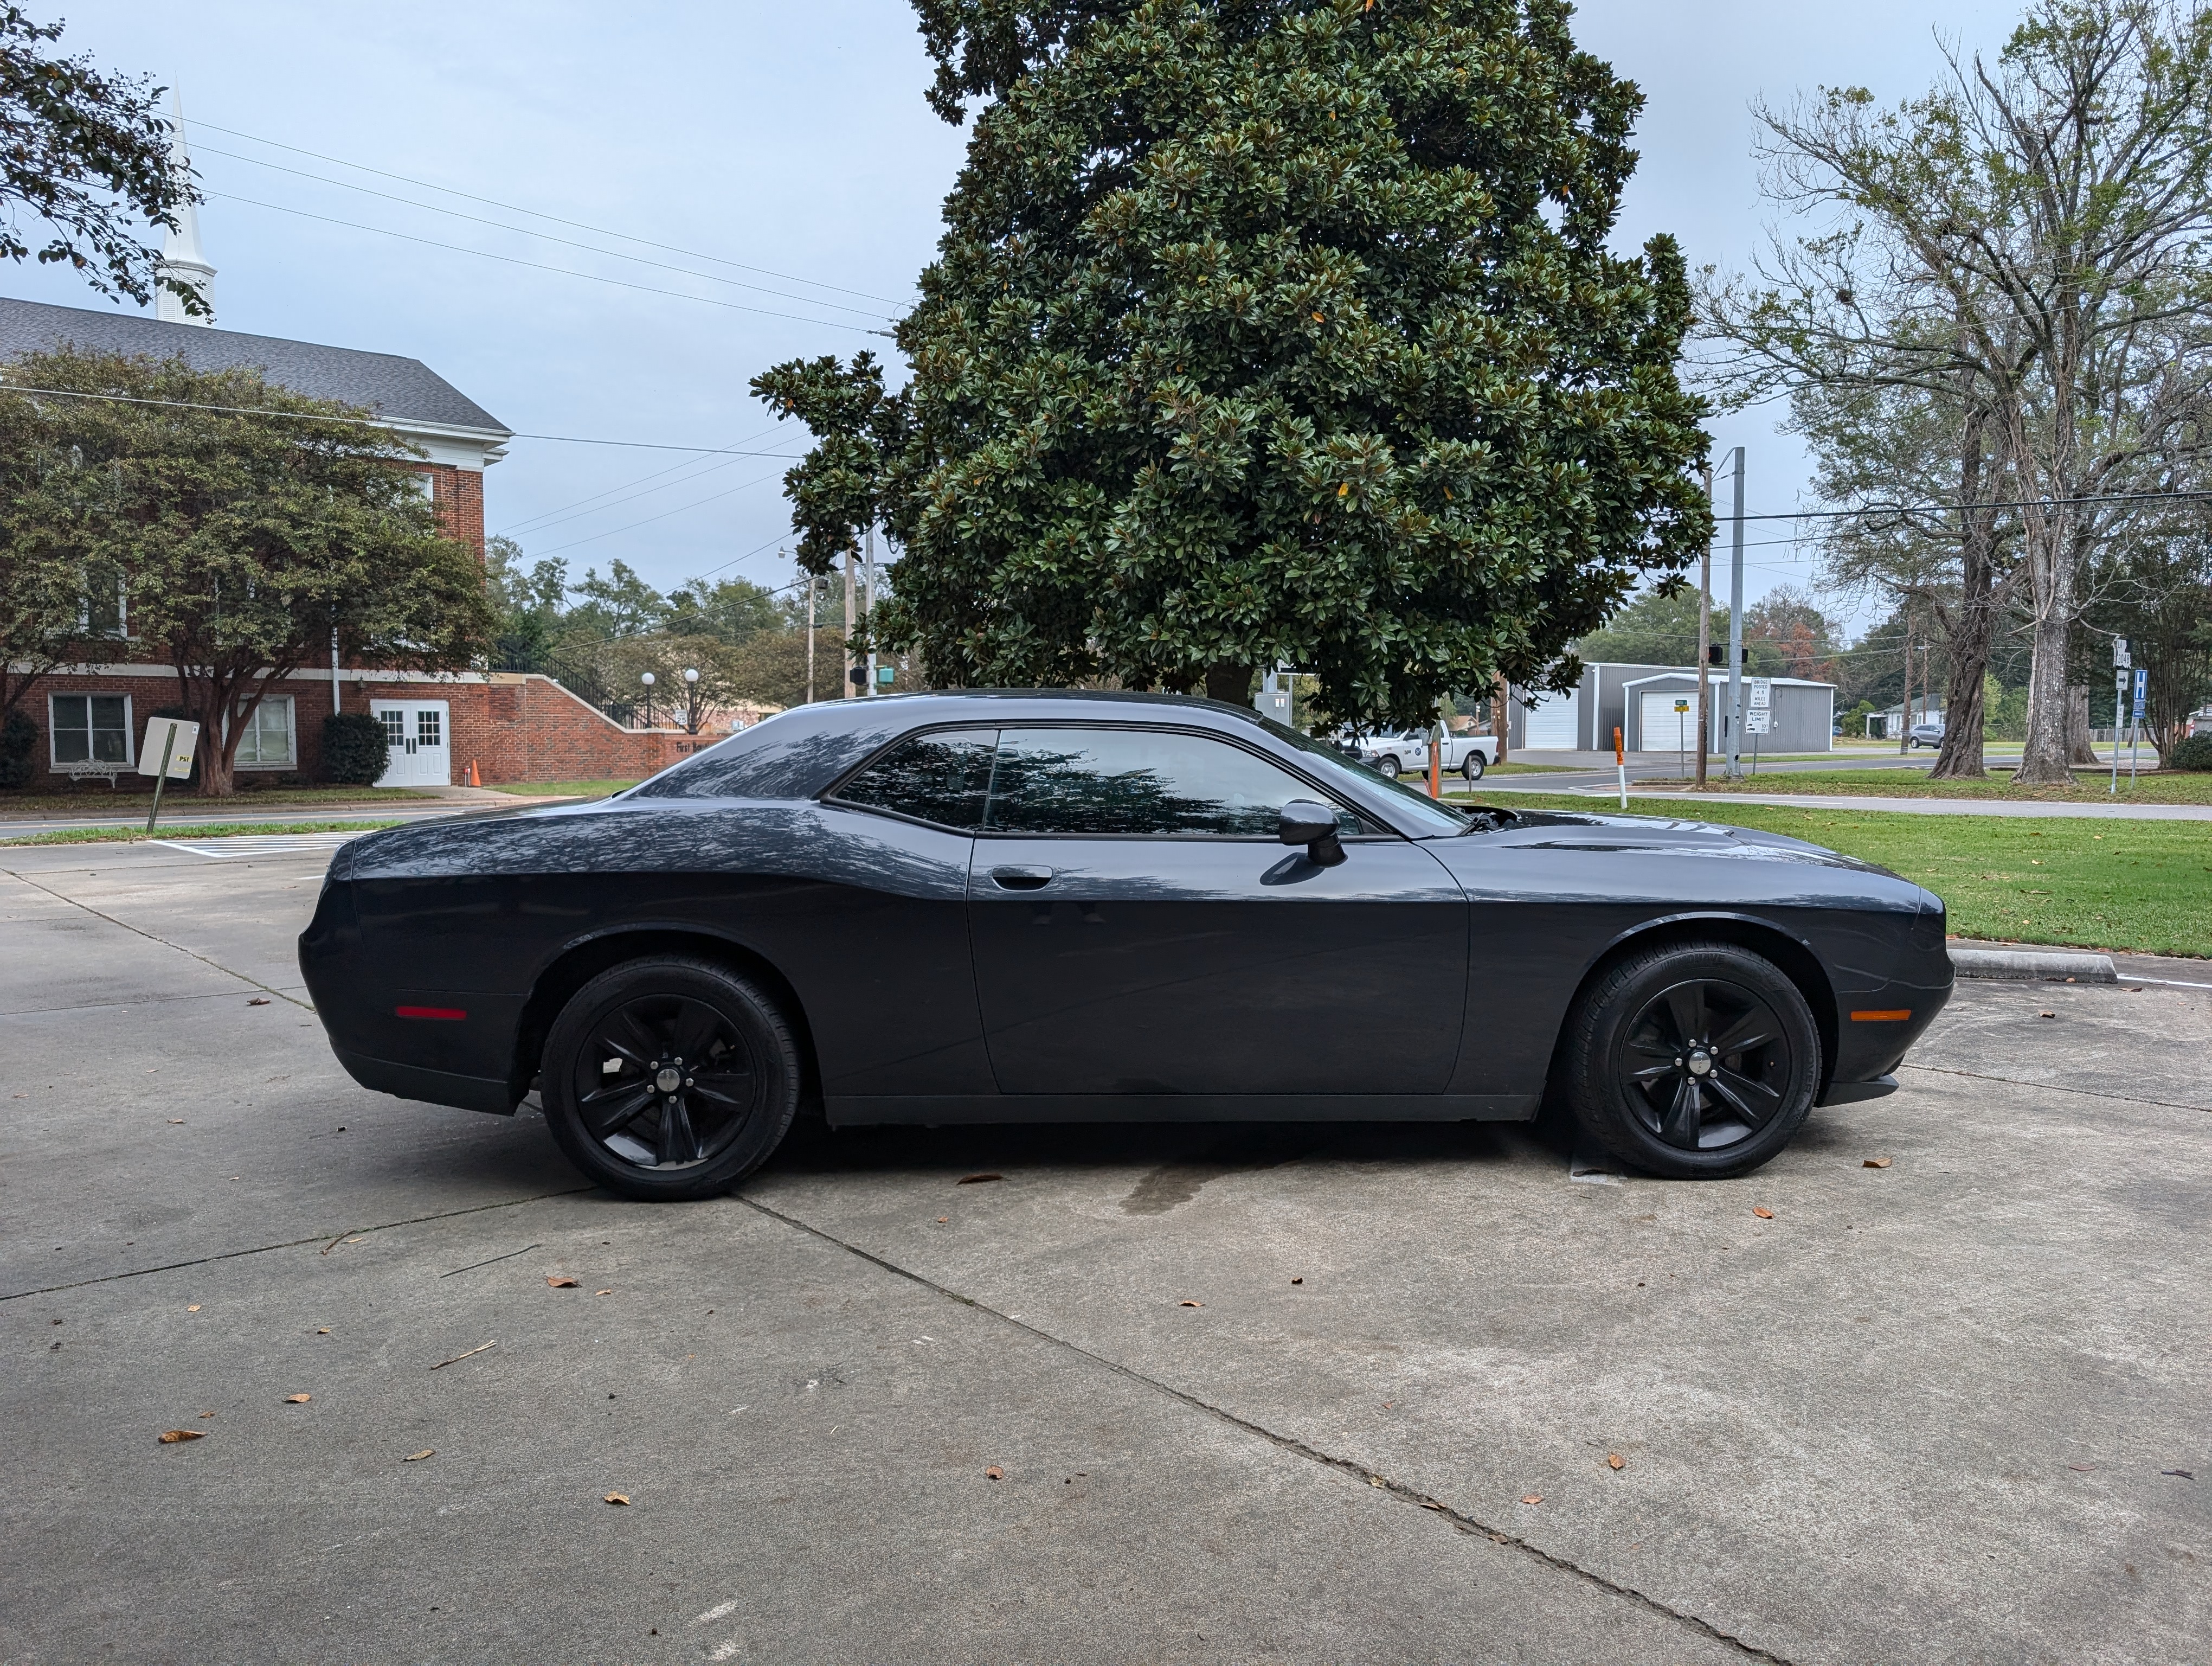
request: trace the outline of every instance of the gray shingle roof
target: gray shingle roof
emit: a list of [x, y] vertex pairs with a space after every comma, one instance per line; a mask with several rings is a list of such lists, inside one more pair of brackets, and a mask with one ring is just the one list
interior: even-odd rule
[[416, 359], [241, 333], [132, 315], [0, 298], [0, 359], [72, 344], [82, 350], [182, 358], [196, 370], [213, 371], [250, 366], [259, 368], [270, 380], [300, 394], [367, 407], [388, 419], [508, 434], [502, 423]]

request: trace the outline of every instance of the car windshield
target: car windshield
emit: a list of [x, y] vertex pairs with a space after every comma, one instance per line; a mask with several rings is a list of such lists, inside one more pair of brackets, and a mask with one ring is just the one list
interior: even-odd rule
[[1421, 836], [1456, 835], [1469, 830], [1474, 824], [1470, 818], [1456, 809], [1357, 764], [1324, 744], [1271, 719], [1261, 717], [1261, 725], [1270, 734], [1299, 750], [1315, 772], [1327, 780], [1345, 781], [1371, 791], [1380, 787], [1392, 795], [1393, 806]]

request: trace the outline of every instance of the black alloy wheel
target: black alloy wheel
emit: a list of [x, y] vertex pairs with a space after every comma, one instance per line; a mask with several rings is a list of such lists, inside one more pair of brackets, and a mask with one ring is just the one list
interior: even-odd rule
[[775, 1006], [750, 982], [708, 961], [670, 958], [629, 963], [592, 979], [563, 1009], [550, 1036], [539, 1073], [548, 1120], [566, 1155], [589, 1177], [629, 1196], [653, 1201], [719, 1195], [759, 1164], [779, 1144], [796, 1110], [800, 1073], [791, 1031]]
[[1757, 1168], [1784, 1146], [1809, 1113], [1819, 1085], [1821, 1060], [1817, 1030], [1803, 994], [1771, 961], [1732, 944], [1703, 943], [1662, 947], [1629, 958], [1604, 975], [1578, 1000], [1567, 1034], [1568, 1097], [1583, 1127], [1616, 1156], [1652, 1172], [1680, 1177], [1723, 1177]]

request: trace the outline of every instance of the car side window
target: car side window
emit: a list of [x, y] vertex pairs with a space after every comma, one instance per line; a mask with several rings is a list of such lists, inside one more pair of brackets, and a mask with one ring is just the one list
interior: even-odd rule
[[900, 742], [831, 794], [833, 801], [886, 811], [957, 830], [972, 830], [981, 824], [994, 758], [995, 731], [930, 733]]
[[[984, 831], [1042, 834], [1276, 836], [1281, 807], [1292, 800], [1326, 801], [1316, 788], [1264, 758], [1208, 737], [1156, 730], [1035, 727], [1002, 729]], [[1340, 823], [1346, 835], [1361, 831], [1357, 817], [1340, 808]]]

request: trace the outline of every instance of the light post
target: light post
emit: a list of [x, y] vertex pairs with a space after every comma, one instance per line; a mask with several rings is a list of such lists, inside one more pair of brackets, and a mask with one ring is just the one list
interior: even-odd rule
[[652, 691], [656, 680], [654, 673], [648, 671], [641, 673], [641, 681], [645, 689], [644, 702], [644, 719], [641, 727], [652, 728]]
[[697, 686], [699, 673], [696, 667], [686, 667], [682, 673], [686, 685], [686, 713], [685, 726], [687, 732], [696, 736], [699, 730], [701, 717], [698, 703]]

